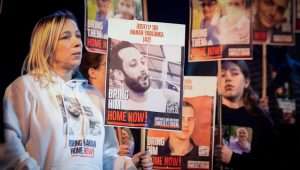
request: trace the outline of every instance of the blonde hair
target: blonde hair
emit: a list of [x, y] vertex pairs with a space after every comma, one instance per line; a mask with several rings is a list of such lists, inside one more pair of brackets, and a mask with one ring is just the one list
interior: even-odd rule
[[28, 73], [33, 75], [37, 80], [41, 80], [41, 78], [45, 78], [48, 83], [53, 81], [52, 79], [50, 66], [49, 62], [54, 53], [58, 40], [64, 24], [67, 19], [70, 19], [76, 22], [74, 15], [69, 11], [65, 10], [61, 10], [42, 18], [37, 22], [33, 30], [31, 37], [30, 46], [30, 50], [23, 63], [22, 70], [22, 74]]

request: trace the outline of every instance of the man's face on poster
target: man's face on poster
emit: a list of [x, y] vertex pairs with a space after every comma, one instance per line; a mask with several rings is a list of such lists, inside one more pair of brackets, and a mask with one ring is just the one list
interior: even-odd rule
[[181, 132], [177, 132], [173, 135], [176, 135], [174, 136], [182, 140], [186, 140], [190, 139], [191, 136], [194, 130], [195, 123], [194, 110], [191, 106], [183, 106], [182, 119], [182, 130]]
[[288, 7], [289, 0], [258, 0], [257, 3], [258, 3], [257, 12], [258, 18], [262, 26], [266, 28], [266, 29], [270, 29], [276, 25], [281, 23], [285, 21], [284, 13]]
[[119, 52], [119, 56], [123, 62], [122, 63], [122, 70], [124, 74], [125, 78], [125, 82], [128, 87], [132, 90], [139, 93], [144, 92], [150, 87], [150, 78], [147, 64], [147, 60], [136, 48], [132, 47], [126, 47], [128, 48], [121, 49]]

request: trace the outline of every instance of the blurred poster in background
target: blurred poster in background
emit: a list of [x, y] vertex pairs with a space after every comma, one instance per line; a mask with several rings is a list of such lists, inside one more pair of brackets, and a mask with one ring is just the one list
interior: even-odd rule
[[295, 41], [294, 33], [295, 31], [295, 25], [294, 10], [296, 5], [294, 0], [254, 0], [253, 7], [254, 29], [253, 27], [254, 33], [253, 31], [254, 37], [254, 43], [259, 44], [285, 45], [294, 45]]
[[191, 30], [190, 41], [190, 51], [189, 62], [220, 60], [251, 59], [251, 52], [252, 48], [251, 43], [252, 36], [251, 29], [251, 3], [247, 0], [242, 0], [238, 1], [234, 0], [191, 0], [191, 13], [190, 26]]
[[145, 12], [143, 7], [145, 2], [142, 0], [86, 0], [85, 25], [85, 45], [88, 51], [98, 53], [102, 53], [107, 54], [107, 47], [108, 25], [108, 18], [116, 18], [130, 20], [144, 20]]

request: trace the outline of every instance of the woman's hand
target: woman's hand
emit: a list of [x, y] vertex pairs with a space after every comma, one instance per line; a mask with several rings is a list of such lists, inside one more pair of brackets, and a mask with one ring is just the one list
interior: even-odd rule
[[232, 153], [233, 153], [231, 149], [227, 146], [226, 145], [222, 145], [221, 152], [221, 161], [226, 164], [227, 164], [231, 161]]
[[143, 168], [141, 169], [148, 170], [152, 170], [153, 166], [152, 158], [151, 157], [150, 153], [146, 151], [143, 151], [138, 153], [133, 156], [132, 160], [137, 167], [141, 166]]

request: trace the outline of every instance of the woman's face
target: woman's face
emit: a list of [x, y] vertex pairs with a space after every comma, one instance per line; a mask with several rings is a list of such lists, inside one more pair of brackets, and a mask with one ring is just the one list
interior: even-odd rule
[[126, 133], [128, 132], [122, 129], [121, 132], [122, 143], [125, 144], [127, 144], [128, 145], [130, 141], [130, 137], [128, 133]]
[[54, 70], [58, 70], [71, 71], [75, 69], [80, 65], [82, 56], [82, 46], [81, 35], [76, 23], [72, 20], [71, 19], [67, 19], [64, 25], [61, 33], [60, 33], [56, 48], [55, 47], [54, 54], [50, 61], [50, 63]]
[[273, 27], [277, 24], [279, 24], [283, 22], [285, 18], [284, 15], [285, 12], [288, 6], [289, 0], [259, 0], [257, 5], [257, 13], [258, 19], [262, 26], [266, 28], [267, 29], [269, 29]]
[[106, 70], [106, 57], [107, 56], [103, 55], [101, 61], [100, 60], [98, 68], [88, 68], [92, 70], [90, 71], [89, 72], [89, 76], [90, 80], [95, 87], [99, 88], [98, 91], [99, 89], [102, 94], [105, 94], [105, 86]]
[[241, 100], [244, 92], [244, 89], [249, 86], [249, 80], [245, 78], [239, 66], [231, 62], [227, 62], [229, 63], [226, 63], [225, 68], [222, 68], [220, 81], [219, 84], [219, 90], [222, 96], [226, 99], [233, 100], [231, 101]]
[[237, 130], [237, 136], [240, 141], [247, 141], [248, 139], [248, 135], [249, 137], [248, 132], [245, 128], [240, 128], [238, 129]]

